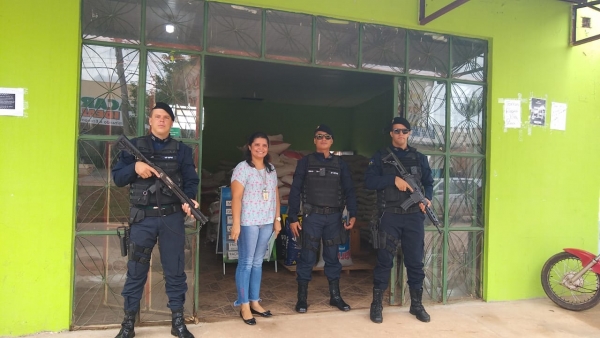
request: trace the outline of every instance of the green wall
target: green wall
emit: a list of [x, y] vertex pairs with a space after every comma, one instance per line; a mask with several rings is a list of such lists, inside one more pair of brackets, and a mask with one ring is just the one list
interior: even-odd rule
[[1, 162], [0, 204], [2, 208], [0, 219], [0, 335], [19, 335], [41, 331], [56, 331], [68, 329], [70, 321], [73, 253], [75, 153], [80, 30], [79, 25], [79, 1], [61, 1], [59, 6], [54, 2], [25, 0], [21, 1], [3, 1], [0, 12], [0, 87], [27, 89], [25, 117], [0, 116], [0, 123], [4, 139], [0, 144]]
[[[232, 3], [306, 13], [477, 38], [488, 39], [490, 48], [487, 138], [486, 234], [485, 238], [484, 295], [485, 300], [509, 300], [544, 296], [538, 276], [544, 262], [550, 255], [570, 246], [596, 251], [598, 244], [598, 190], [600, 178], [596, 173], [599, 162], [600, 134], [595, 131], [600, 120], [600, 41], [572, 48], [568, 44], [571, 6], [566, 2], [542, 0], [471, 1], [423, 27], [418, 25], [418, 1], [372, 0], [342, 1], [245, 0]], [[563, 102], [568, 104], [567, 131], [549, 130], [550, 126], [504, 130], [502, 106], [499, 99], [519, 96], [547, 97], [548, 102]], [[448, 3], [428, 0], [428, 13]], [[522, 121], [527, 121], [527, 104], [523, 103]]]
[[332, 128], [335, 136], [332, 150], [352, 150], [352, 124], [353, 110], [349, 108], [311, 106], [295, 105], [234, 99], [204, 98], [205, 120], [203, 143], [203, 167], [212, 172], [216, 171], [220, 160], [224, 160], [238, 162], [242, 160], [242, 153], [236, 148], [245, 144], [252, 133], [260, 130], [270, 135], [283, 134], [284, 142], [292, 144], [289, 149], [298, 151], [305, 150], [314, 150], [313, 135], [316, 126], [323, 123]]
[[[600, 178], [597, 174], [600, 134], [596, 132], [600, 116], [600, 41], [572, 48], [568, 46], [569, 4], [559, 1], [537, 0], [471, 1], [424, 27], [417, 25], [418, 1], [378, 0], [307, 0], [303, 1], [281, 0], [231, 0], [235, 3], [294, 11], [486, 39], [490, 42], [489, 90], [488, 105], [485, 271], [485, 300], [508, 300], [543, 296], [538, 276], [543, 262], [552, 254], [567, 246], [597, 251], [598, 191]], [[7, 141], [1, 143], [3, 183], [0, 187], [0, 203], [2, 207], [0, 246], [1, 267], [0, 290], [0, 335], [14, 335], [67, 329], [70, 323], [73, 247], [75, 152], [80, 42], [79, 1], [50, 2], [23, 0], [16, 2], [4, 1], [0, 13], [0, 87], [27, 88], [27, 116], [22, 118], [0, 116], [2, 128]], [[568, 104], [567, 131], [555, 131], [542, 127], [504, 130], [500, 98], [515, 98], [520, 93], [526, 98], [533, 95]], [[268, 132], [278, 132], [277, 119], [256, 126]], [[303, 115], [290, 114], [289, 126], [305, 126]], [[332, 114], [331, 124], [338, 134], [345, 131]], [[306, 126], [296, 135], [311, 135], [313, 126]], [[526, 106], [524, 102], [522, 118], [526, 120]], [[356, 133], [352, 125], [347, 132]], [[236, 121], [223, 121], [231, 126]], [[293, 140], [294, 146], [303, 140]]]

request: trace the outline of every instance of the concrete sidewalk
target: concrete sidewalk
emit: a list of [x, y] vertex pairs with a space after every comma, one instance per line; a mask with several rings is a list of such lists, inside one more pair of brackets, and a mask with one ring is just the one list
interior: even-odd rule
[[[376, 337], [490, 337], [600, 337], [600, 306], [584, 312], [574, 312], [561, 309], [547, 299], [489, 303], [474, 301], [448, 305], [431, 305], [426, 307], [432, 318], [431, 323], [421, 323], [408, 313], [408, 307], [384, 306], [384, 321], [381, 325], [370, 322], [368, 309], [353, 310], [347, 313], [339, 312], [327, 312], [274, 316], [268, 319], [258, 318], [256, 327], [243, 324], [241, 318], [218, 322], [187, 325], [191, 332], [197, 337], [240, 337], [249, 338], [282, 337], [342, 337], [346, 338], [357, 337], [363, 338]], [[104, 337], [114, 337], [119, 329], [97, 331], [78, 331], [55, 333], [41, 333], [29, 336], [37, 338]], [[155, 326], [136, 328], [136, 338], [147, 338], [170, 337], [170, 326]]]

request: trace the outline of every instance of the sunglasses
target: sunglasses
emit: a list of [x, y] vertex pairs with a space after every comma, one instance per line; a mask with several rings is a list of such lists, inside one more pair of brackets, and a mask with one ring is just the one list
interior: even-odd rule
[[315, 135], [315, 137], [317, 140], [322, 140], [324, 138], [327, 140], [331, 140], [332, 138], [332, 136], [328, 134], [319, 134]]
[[411, 131], [408, 129], [393, 129], [393, 133], [396, 134], [401, 134], [399, 133], [406, 134], [407, 134]]

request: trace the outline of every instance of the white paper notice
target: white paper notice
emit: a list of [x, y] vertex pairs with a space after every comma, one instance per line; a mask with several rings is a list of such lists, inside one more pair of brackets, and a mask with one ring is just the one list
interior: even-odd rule
[[558, 130], [566, 130], [566, 124], [567, 104], [563, 103], [552, 102], [551, 107], [551, 121], [550, 128]]
[[504, 116], [505, 128], [521, 128], [521, 101], [517, 99], [514, 100], [510, 99], [504, 99]]
[[24, 88], [0, 88], [0, 115], [13, 116], [24, 116]]

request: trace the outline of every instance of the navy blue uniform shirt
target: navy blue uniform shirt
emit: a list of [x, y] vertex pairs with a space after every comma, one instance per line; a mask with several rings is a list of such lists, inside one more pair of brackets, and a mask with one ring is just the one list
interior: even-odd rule
[[[300, 208], [300, 197], [307, 172], [308, 156], [306, 156], [298, 161], [294, 175], [288, 201], [289, 207], [288, 216], [290, 223], [299, 221], [297, 216]], [[340, 158], [341, 180], [342, 189], [346, 198], [346, 205], [348, 212], [350, 218], [356, 216], [357, 210], [357, 202], [350, 171], [346, 163]], [[315, 155], [318, 161], [324, 162], [333, 160], [333, 155], [331, 155], [326, 159], [322, 153], [316, 152], [312, 154]]]
[[[177, 156], [179, 166], [182, 177], [182, 190], [190, 199], [195, 199], [198, 190], [199, 178], [193, 162], [192, 149], [187, 145], [180, 143]], [[135, 170], [135, 157], [126, 151], [121, 151], [118, 163], [112, 168], [112, 176], [114, 181], [117, 186], [122, 187], [134, 182], [138, 176]], [[152, 139], [152, 145], [155, 150], [159, 150], [165, 147], [166, 143]], [[131, 143], [137, 146], [137, 138], [131, 140]]]
[[[400, 175], [382, 175], [382, 161], [380, 152], [377, 152], [371, 159], [365, 174], [365, 188], [372, 190], [382, 190], [389, 186], [395, 186], [395, 177]], [[431, 201], [433, 193], [433, 182], [434, 182], [431, 169], [427, 157], [419, 152], [417, 152], [418, 157], [421, 167], [422, 173], [421, 182], [424, 188], [424, 194], [427, 199]], [[408, 148], [405, 150], [391, 146], [389, 147], [400, 160], [409, 153]]]

